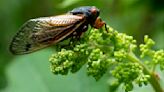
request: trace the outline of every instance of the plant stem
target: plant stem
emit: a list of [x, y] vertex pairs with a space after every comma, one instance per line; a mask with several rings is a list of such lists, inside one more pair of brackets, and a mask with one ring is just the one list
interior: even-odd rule
[[129, 60], [131, 60], [133, 62], [138, 63], [143, 67], [144, 71], [145, 74], [150, 75], [150, 77], [149, 81], [152, 87], [154, 88], [155, 92], [164, 92], [164, 91], [161, 86], [157, 77], [154, 72], [152, 72], [143, 64], [141, 60], [140, 60], [135, 56], [133, 52], [130, 52], [127, 56]]

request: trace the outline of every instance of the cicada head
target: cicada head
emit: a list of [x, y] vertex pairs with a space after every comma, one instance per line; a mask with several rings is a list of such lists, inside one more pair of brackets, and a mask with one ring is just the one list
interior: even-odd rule
[[86, 23], [91, 25], [93, 27], [98, 29], [102, 27], [102, 26], [106, 23], [102, 21], [101, 18], [98, 17], [100, 13], [100, 10], [94, 6], [85, 6], [77, 8], [76, 8], [69, 12], [70, 13], [74, 15], [84, 16], [86, 19]]
[[94, 6], [84, 6], [82, 7], [76, 8], [69, 12], [74, 15], [80, 15], [78, 16], [84, 15], [84, 16], [89, 23], [93, 23], [99, 15], [99, 9], [98, 9]]

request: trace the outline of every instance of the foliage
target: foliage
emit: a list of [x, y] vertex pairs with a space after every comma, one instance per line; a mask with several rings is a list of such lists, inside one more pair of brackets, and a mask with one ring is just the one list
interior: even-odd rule
[[[137, 47], [136, 43], [136, 39], [135, 41], [132, 36], [129, 36], [124, 33], [120, 33], [108, 26], [108, 30], [102, 29], [98, 30], [94, 29], [92, 29], [81, 38], [80, 41], [74, 40], [70, 44], [70, 45], [63, 48], [63, 46], [58, 46], [59, 51], [58, 52], [53, 54], [49, 60], [51, 64], [51, 71], [55, 74], [60, 74], [65, 75], [69, 73], [70, 72], [74, 73], [78, 71], [82, 66], [86, 64], [87, 68], [87, 73], [88, 75], [93, 77], [97, 80], [99, 80], [105, 73], [110, 71], [111, 74], [117, 79], [114, 84], [119, 83], [119, 84], [123, 84], [123, 88], [124, 88], [126, 92], [129, 91], [133, 90], [134, 83], [138, 84], [139, 86], [146, 85], [150, 82], [153, 87], [156, 91], [157, 92], [163, 92], [158, 82], [157, 77], [153, 77], [152, 73], [155, 73], [155, 66], [160, 65], [162, 71], [164, 68], [164, 52], [162, 49], [157, 51], [153, 50], [152, 47], [153, 46], [155, 42], [147, 36], [144, 37], [144, 44], [139, 45], [141, 53], [141, 58], [140, 58], [135, 56], [135, 51]], [[141, 61], [144, 56], [148, 55], [151, 59], [148, 59], [146, 64], [145, 65], [143, 61]], [[154, 83], [157, 83], [158, 87], [154, 86]]]

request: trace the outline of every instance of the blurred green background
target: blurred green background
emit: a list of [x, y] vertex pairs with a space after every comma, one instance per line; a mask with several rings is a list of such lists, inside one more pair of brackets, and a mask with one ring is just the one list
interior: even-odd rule
[[[112, 79], [108, 80], [110, 75], [108, 73], [101, 78], [97, 83], [94, 78], [88, 77], [85, 72], [85, 65], [78, 73], [74, 74], [70, 74], [66, 76], [54, 75], [50, 72], [48, 59], [53, 52], [54, 54], [55, 49], [49, 48], [45, 49], [32, 54], [17, 56], [12, 55], [8, 50], [9, 44], [12, 38], [16, 33], [21, 25], [28, 20], [32, 18], [62, 14], [76, 7], [83, 6], [94, 6], [98, 7], [101, 11], [100, 15], [104, 21], [112, 27], [120, 32], [124, 32], [135, 37], [138, 42], [138, 44], [143, 42], [143, 36], [146, 34], [150, 36], [156, 43], [155, 49], [160, 49], [160, 48], [164, 49], [164, 0], [0, 0], [0, 50], [1, 54], [0, 55], [0, 92], [109, 92], [108, 82], [109, 84]], [[135, 87], [135, 90], [133, 92], [143, 91], [146, 92], [153, 92], [152, 88], [149, 86], [141, 88]], [[121, 87], [118, 91], [123, 92]], [[162, 82], [164, 83], [164, 77]]]

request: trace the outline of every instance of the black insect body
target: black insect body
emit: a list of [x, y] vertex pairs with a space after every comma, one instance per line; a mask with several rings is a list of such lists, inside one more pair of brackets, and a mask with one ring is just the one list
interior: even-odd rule
[[87, 31], [88, 27], [88, 25], [92, 25], [90, 26], [98, 29], [105, 25], [105, 21], [104, 23], [98, 16], [99, 16], [99, 9], [93, 6], [84, 6], [82, 7], [76, 8], [66, 14], [62, 15], [55, 16], [49, 17], [44, 17], [33, 19], [31, 19], [24, 24], [22, 26], [18, 32], [14, 37], [10, 45], [10, 51], [14, 54], [24, 54], [33, 52], [46, 47], [53, 44], [56, 44], [64, 39], [68, 38], [72, 36], [78, 36], [80, 37], [83, 32]]

